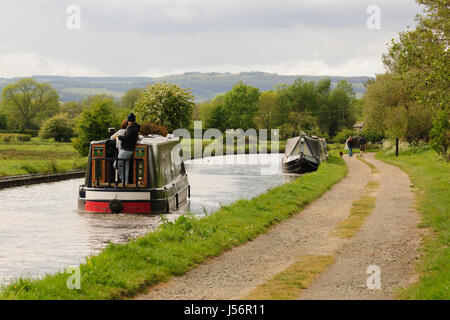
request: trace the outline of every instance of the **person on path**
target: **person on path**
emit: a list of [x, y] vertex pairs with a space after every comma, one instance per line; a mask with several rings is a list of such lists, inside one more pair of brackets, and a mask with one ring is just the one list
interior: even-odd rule
[[354, 137], [350, 136], [347, 141], [346, 143], [349, 151], [348, 150], [349, 156], [350, 157], [354, 156], [353, 155], [353, 150], [352, 152], [353, 146], [353, 138]]
[[360, 139], [360, 157], [364, 157], [364, 154], [366, 150], [367, 141], [363, 135], [362, 135]]

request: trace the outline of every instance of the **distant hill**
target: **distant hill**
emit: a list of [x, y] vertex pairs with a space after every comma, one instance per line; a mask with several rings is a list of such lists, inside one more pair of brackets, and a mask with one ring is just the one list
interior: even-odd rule
[[[116, 98], [120, 98], [128, 89], [135, 87], [143, 87], [156, 82], [165, 81], [178, 84], [181, 88], [190, 88], [197, 102], [205, 101], [213, 98], [217, 95], [229, 91], [235, 83], [241, 80], [245, 83], [258, 88], [262, 91], [273, 89], [278, 84], [284, 83], [290, 85], [299, 77], [306, 81], [317, 81], [328, 76], [292, 76], [280, 75], [272, 73], [256, 72], [243, 72], [238, 74], [226, 73], [210, 73], [190, 72], [182, 74], [159, 77], [78, 77], [52, 76], [32, 76], [39, 82], [47, 82], [57, 90], [61, 101], [65, 102], [70, 101], [78, 101], [92, 94], [100, 94], [104, 93], [109, 94]], [[371, 77], [344, 77], [334, 76], [330, 77], [333, 87], [340, 81], [344, 79], [351, 83], [359, 98], [365, 92], [364, 83]], [[20, 78], [0, 78], [0, 90], [10, 83], [16, 82]]]

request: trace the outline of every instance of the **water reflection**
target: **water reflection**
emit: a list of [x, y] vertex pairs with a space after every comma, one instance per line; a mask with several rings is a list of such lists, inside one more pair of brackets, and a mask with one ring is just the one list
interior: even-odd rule
[[[156, 228], [161, 222], [160, 215], [101, 214], [79, 213], [76, 209], [77, 187], [83, 182], [82, 178], [66, 181], [0, 190], [0, 282], [4, 284], [9, 280], [21, 276], [40, 276], [58, 271], [70, 265], [82, 263], [86, 256], [93, 255], [106, 246], [109, 242], [120, 243], [144, 234]], [[197, 215], [214, 212], [223, 204], [229, 204], [241, 198], [249, 199], [294, 178], [280, 173], [280, 156], [254, 155], [237, 155], [195, 160], [186, 162], [186, 168], [191, 186], [191, 202], [177, 213], [165, 216], [171, 220], [177, 218], [179, 214], [189, 210]]]

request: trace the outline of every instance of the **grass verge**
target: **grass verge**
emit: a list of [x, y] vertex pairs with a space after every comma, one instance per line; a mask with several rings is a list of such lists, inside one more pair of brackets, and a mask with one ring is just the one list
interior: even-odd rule
[[422, 215], [422, 222], [419, 227], [429, 228], [430, 233], [424, 237], [423, 252], [417, 268], [420, 278], [418, 282], [399, 294], [401, 299], [450, 299], [450, 188], [450, 164], [439, 159], [434, 151], [401, 153], [398, 157], [387, 155], [381, 152], [377, 154], [376, 158], [397, 166], [408, 174], [416, 190], [417, 208]]
[[356, 158], [364, 163], [370, 167], [372, 175], [373, 174], [379, 173], [379, 171], [376, 167], [376, 166], [362, 158], [358, 156], [356, 156]]
[[182, 275], [209, 257], [214, 257], [231, 248], [248, 241], [269, 230], [271, 226], [297, 213], [307, 204], [319, 197], [345, 176], [347, 172], [346, 164], [339, 156], [330, 155], [329, 160], [324, 162], [317, 171], [300, 177], [294, 181], [275, 188], [268, 192], [250, 200], [240, 200], [231, 205], [222, 208], [209, 216], [199, 219], [189, 216], [183, 216], [173, 223], [166, 222], [159, 229], [129, 243], [117, 245], [111, 244], [97, 256], [88, 258], [86, 262], [80, 266], [81, 289], [68, 290], [67, 282], [72, 274], [64, 271], [36, 280], [21, 279], [0, 290], [0, 299], [116, 299], [133, 296], [144, 291], [148, 287], [177, 275]]
[[349, 216], [338, 224], [333, 233], [334, 236], [342, 238], [348, 239], [354, 236], [355, 234], [363, 224], [367, 216], [372, 212], [375, 207], [376, 197], [370, 196], [370, 192], [374, 190], [379, 187], [379, 183], [374, 181], [369, 181], [366, 186], [364, 195], [359, 198], [352, 203], [352, 208], [351, 208]]
[[316, 256], [314, 255], [308, 255], [299, 258], [299, 259], [285, 270], [279, 273], [266, 282], [260, 285], [247, 296], [244, 300], [292, 300], [297, 299], [300, 295], [302, 290], [306, 289], [312, 282], [334, 262], [334, 257], [329, 255]]

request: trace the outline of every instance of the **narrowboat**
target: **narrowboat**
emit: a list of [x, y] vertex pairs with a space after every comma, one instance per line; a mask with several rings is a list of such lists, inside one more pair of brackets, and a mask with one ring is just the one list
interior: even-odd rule
[[282, 159], [282, 171], [285, 173], [293, 173], [300, 174], [315, 171], [322, 162], [323, 160], [327, 159], [328, 155], [325, 138], [323, 139], [316, 137], [309, 137], [304, 134], [300, 136], [289, 139], [286, 144], [285, 153]]
[[[141, 137], [136, 144], [133, 157], [129, 161], [129, 181], [120, 181], [120, 176], [114, 166], [114, 161], [125, 161], [117, 159], [118, 152], [115, 141], [111, 140], [95, 141], [91, 142], [84, 185], [79, 186], [78, 209], [84, 212], [111, 213], [129, 213], [150, 214], [171, 213], [185, 204], [190, 196], [190, 187], [184, 164], [180, 156], [180, 146], [179, 139], [172, 136], [165, 137], [154, 135], [153, 136]], [[121, 176], [126, 177], [125, 173]]]

